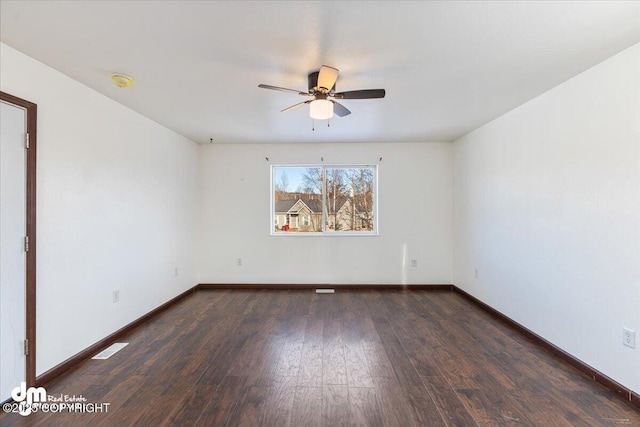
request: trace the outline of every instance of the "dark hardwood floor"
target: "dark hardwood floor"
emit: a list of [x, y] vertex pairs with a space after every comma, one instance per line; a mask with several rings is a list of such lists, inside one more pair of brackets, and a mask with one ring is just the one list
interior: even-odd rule
[[611, 392], [517, 334], [452, 291], [339, 291], [335, 294], [318, 295], [308, 290], [283, 291], [220, 290], [197, 292], [130, 333], [123, 341], [131, 343], [108, 360], [88, 360], [46, 385], [48, 395], [81, 395], [91, 403], [110, 403], [107, 413], [35, 413], [25, 417], [15, 414], [0, 414], [1, 426], [363, 426], [601, 426], [640, 425], [640, 413]]

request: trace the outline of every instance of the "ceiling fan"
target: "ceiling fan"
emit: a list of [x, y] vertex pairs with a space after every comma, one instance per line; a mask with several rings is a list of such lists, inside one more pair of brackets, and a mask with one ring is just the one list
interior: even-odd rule
[[308, 74], [308, 92], [262, 84], [258, 85], [261, 88], [269, 89], [293, 93], [307, 97], [313, 98], [291, 106], [282, 110], [282, 112], [288, 112], [293, 111], [305, 105], [310, 104], [310, 116], [314, 119], [321, 120], [331, 118], [335, 112], [336, 116], [343, 117], [352, 113], [351, 111], [341, 104], [335, 101], [335, 99], [362, 99], [385, 98], [385, 89], [371, 89], [340, 92], [335, 92], [335, 84], [338, 77], [339, 70], [333, 67], [322, 65], [319, 71]]

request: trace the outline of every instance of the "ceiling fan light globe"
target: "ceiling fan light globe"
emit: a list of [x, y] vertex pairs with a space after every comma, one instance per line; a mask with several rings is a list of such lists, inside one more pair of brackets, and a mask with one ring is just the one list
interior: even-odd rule
[[324, 99], [318, 99], [320, 100], [315, 100], [310, 103], [310, 117], [317, 120], [324, 120], [329, 119], [333, 117], [333, 104], [331, 101]]

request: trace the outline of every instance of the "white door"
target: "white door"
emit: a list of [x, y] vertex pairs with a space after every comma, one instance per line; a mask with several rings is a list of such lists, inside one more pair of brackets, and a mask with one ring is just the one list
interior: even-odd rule
[[26, 358], [24, 354], [24, 341], [26, 337], [26, 256], [24, 242], [26, 231], [26, 157], [24, 142], [26, 130], [26, 110], [0, 101], [0, 403], [10, 398], [11, 390], [26, 379]]

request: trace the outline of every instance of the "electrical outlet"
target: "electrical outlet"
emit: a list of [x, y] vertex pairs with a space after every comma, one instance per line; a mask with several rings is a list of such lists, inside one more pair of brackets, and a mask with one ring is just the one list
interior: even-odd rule
[[237, 266], [242, 266], [242, 260], [241, 258], [237, 258], [237, 263], [236, 261]]
[[178, 267], [175, 267], [174, 271], [174, 275], [176, 278], [179, 274]]
[[113, 303], [115, 303], [119, 302], [120, 296], [119, 292], [121, 292], [117, 289], [115, 290], [113, 290], [112, 297]]
[[623, 345], [627, 346], [631, 348], [635, 348], [635, 331], [627, 328], [623, 328]]
[[475, 269], [474, 276], [475, 274], [475, 278], [479, 278], [478, 269]]
[[411, 259], [411, 267], [417, 267], [418, 265], [418, 260], [416, 259]]

